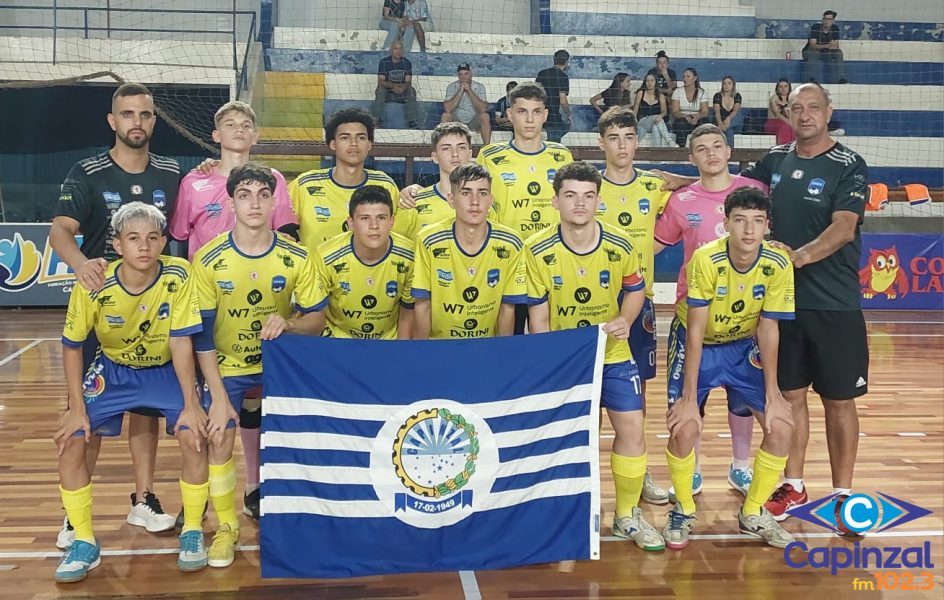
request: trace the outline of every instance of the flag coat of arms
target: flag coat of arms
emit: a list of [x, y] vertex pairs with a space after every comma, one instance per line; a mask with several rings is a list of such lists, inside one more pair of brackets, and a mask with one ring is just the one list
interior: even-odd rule
[[544, 334], [461, 341], [361, 341], [287, 335], [263, 344], [264, 380], [260, 540], [263, 577], [338, 578], [386, 573], [493, 569], [536, 563], [599, 558], [600, 513], [598, 419], [605, 335], [597, 327]]

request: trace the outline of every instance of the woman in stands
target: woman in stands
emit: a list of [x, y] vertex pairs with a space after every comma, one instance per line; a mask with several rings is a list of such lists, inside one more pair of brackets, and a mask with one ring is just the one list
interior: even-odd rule
[[615, 75], [611, 84], [608, 88], [590, 98], [590, 103], [601, 116], [606, 110], [615, 106], [632, 105], [631, 80], [629, 74], [624, 72], [620, 72]]
[[657, 80], [654, 74], [650, 73], [645, 76], [642, 84], [635, 93], [634, 110], [637, 117], [637, 134], [640, 140], [647, 134], [652, 133], [653, 143], [656, 147], [677, 147], [674, 136], [670, 133], [666, 125], [665, 119], [667, 115], [667, 103], [666, 96], [662, 94], [657, 84]]
[[734, 148], [735, 134], [740, 133], [744, 122], [744, 114], [742, 110], [742, 98], [736, 89], [736, 81], [729, 75], [725, 75], [721, 82], [721, 91], [714, 94], [712, 102], [717, 126], [724, 132], [729, 146]]
[[678, 146], [684, 147], [688, 136], [698, 125], [709, 122], [709, 111], [707, 95], [701, 85], [697, 71], [693, 68], [686, 68], [683, 72], [683, 86], [676, 89], [671, 102], [671, 112], [674, 119], [673, 128]]
[[780, 77], [775, 88], [775, 93], [769, 98], [767, 120], [764, 127], [765, 132], [776, 136], [776, 141], [778, 145], [786, 144], [796, 139], [790, 123], [788, 100], [792, 87], [788, 80]]

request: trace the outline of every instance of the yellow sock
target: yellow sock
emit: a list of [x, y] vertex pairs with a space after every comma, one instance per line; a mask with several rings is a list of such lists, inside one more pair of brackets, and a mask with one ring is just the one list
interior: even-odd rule
[[67, 490], [60, 486], [61, 500], [70, 523], [74, 530], [76, 539], [95, 544], [95, 538], [92, 523], [92, 484], [90, 483], [84, 487], [73, 491]]
[[762, 507], [776, 488], [787, 462], [787, 456], [775, 456], [760, 449], [755, 454], [753, 479], [742, 508], [743, 515], [759, 515]]
[[647, 454], [631, 457], [619, 455], [614, 452], [611, 456], [611, 468], [613, 473], [616, 491], [616, 517], [622, 517], [631, 516], [632, 511], [638, 504], [643, 486], [647, 463]]
[[239, 530], [239, 524], [235, 507], [236, 474], [236, 468], [233, 457], [227, 463], [220, 465], [209, 464], [209, 495], [220, 524], [229, 524], [233, 530]]
[[691, 515], [695, 514], [696, 508], [693, 496], [692, 479], [696, 465], [694, 448], [687, 457], [681, 458], [674, 456], [667, 448], [666, 457], [670, 472], [670, 476], [676, 497], [678, 503], [686, 514]]
[[193, 530], [202, 531], [202, 517], [205, 505], [208, 499], [209, 487], [209, 483], [207, 482], [200, 484], [190, 484], [185, 482], [181, 479], [179, 482], [180, 486], [184, 515], [184, 524], [182, 528], [182, 533]]

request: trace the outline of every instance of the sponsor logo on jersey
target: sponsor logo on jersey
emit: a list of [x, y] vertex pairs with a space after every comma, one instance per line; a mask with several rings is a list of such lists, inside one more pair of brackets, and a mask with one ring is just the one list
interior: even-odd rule
[[225, 292], [230, 292], [234, 291], [235, 287], [232, 281], [228, 280], [217, 280], [217, 284], [220, 289]]
[[542, 188], [539, 182], [533, 181], [528, 183], [527, 188], [527, 193], [533, 196], [540, 194]]
[[330, 218], [331, 214], [330, 209], [326, 207], [316, 206], [314, 208], [316, 217], [326, 218]]
[[130, 193], [133, 195], [142, 195], [144, 191], [143, 186], [142, 186], [138, 184], [134, 184], [130, 186]]
[[803, 170], [796, 169], [798, 170], [794, 170], [791, 174], [791, 178], [795, 180], [798, 180], [802, 178], [804, 174]]
[[497, 156], [491, 159], [493, 163], [493, 164], [498, 165], [506, 164], [507, 162], [507, 157], [503, 156]]
[[685, 216], [688, 223], [690, 227], [695, 228], [700, 227], [703, 220], [702, 214], [698, 213], [686, 213]]
[[517, 180], [516, 173], [509, 173], [503, 172], [499, 175], [504, 183], [509, 186], [515, 184]]
[[453, 281], [453, 276], [452, 272], [447, 270], [441, 269], [436, 269], [438, 279], [442, 282], [449, 282]]
[[222, 213], [222, 204], [218, 202], [211, 202], [206, 204], [205, 209], [207, 219], [212, 219], [219, 218]]
[[721, 298], [726, 296], [728, 292], [728, 290], [726, 286], [719, 286], [716, 291], [716, 297]]
[[117, 209], [121, 204], [122, 200], [120, 194], [116, 192], [105, 191], [101, 193], [105, 201], [106, 207], [110, 210]]
[[450, 253], [448, 248], [434, 248], [432, 251], [433, 258], [442, 259], [450, 259]]
[[545, 263], [546, 265], [550, 266], [556, 264], [556, 255], [552, 253], [553, 254], [548, 254], [543, 256], [542, 259]]
[[119, 327], [124, 326], [125, 322], [123, 317], [115, 315], [105, 315], [105, 319], [109, 326], [114, 327]]

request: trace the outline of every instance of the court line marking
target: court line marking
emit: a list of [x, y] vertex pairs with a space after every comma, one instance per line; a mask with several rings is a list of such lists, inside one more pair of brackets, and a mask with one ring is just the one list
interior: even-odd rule
[[61, 340], [61, 338], [44, 338], [26, 337], [24, 338], [17, 337], [13, 338], [0, 338], [0, 342], [13, 341], [54, 341]]
[[33, 338], [31, 343], [11, 354], [1, 360], [0, 361], [0, 368], [21, 355], [35, 347], [46, 340], [43, 339], [37, 339]]
[[474, 571], [460, 571], [458, 572], [464, 595], [466, 600], [481, 600], [482, 596], [480, 591]]

